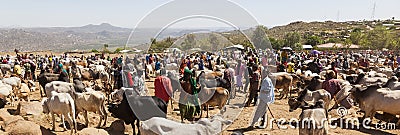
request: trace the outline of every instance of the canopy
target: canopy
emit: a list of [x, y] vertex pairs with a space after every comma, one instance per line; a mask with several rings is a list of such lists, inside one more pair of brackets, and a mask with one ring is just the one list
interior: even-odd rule
[[288, 47], [284, 47], [280, 50], [292, 50], [292, 48]]
[[305, 49], [312, 49], [313, 48], [312, 45], [302, 45], [302, 48]]
[[242, 45], [241, 45], [237, 44], [239, 45], [228, 46], [230, 47], [226, 47], [223, 49], [237, 49], [244, 50], [244, 46]]
[[[333, 47], [342, 48], [346, 48], [346, 45], [345, 45], [338, 43], [327, 43], [325, 44], [317, 45], [318, 48], [335, 48]], [[352, 49], [358, 49], [359, 47], [359, 45], [357, 45], [351, 44], [349, 48]]]

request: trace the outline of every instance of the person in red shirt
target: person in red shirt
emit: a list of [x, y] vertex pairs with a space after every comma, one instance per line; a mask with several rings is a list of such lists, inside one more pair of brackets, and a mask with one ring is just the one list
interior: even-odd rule
[[330, 93], [331, 95], [331, 97], [335, 98], [336, 94], [341, 90], [340, 82], [337, 80], [333, 78], [336, 76], [334, 71], [328, 71], [327, 76], [326, 74], [326, 79], [323, 83], [322, 85], [322, 89], [324, 89]]
[[171, 82], [169, 78], [165, 76], [166, 74], [165, 68], [160, 71], [160, 75], [157, 77], [156, 78], [154, 82], [155, 90], [155, 96], [163, 100], [167, 103], [168, 103], [170, 98], [172, 95], [172, 87]]

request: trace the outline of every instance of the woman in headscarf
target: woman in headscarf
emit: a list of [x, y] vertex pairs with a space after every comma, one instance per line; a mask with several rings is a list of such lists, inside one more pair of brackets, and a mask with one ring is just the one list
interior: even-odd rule
[[59, 68], [59, 73], [60, 75], [58, 81], [70, 82], [68, 72], [64, 69], [63, 64], [60, 63], [58, 66]]
[[184, 70], [184, 76], [180, 79], [183, 90], [185, 90], [180, 93], [179, 104], [179, 108], [181, 116], [181, 122], [183, 122], [183, 119], [186, 119], [190, 121], [193, 121], [195, 115], [200, 113], [200, 108], [197, 93], [198, 95], [199, 90], [197, 87], [196, 79], [195, 79], [192, 77], [193, 73], [191, 70], [186, 67]]

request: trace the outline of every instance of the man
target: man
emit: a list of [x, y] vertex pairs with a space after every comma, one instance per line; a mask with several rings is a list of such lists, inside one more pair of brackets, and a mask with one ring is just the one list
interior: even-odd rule
[[249, 97], [245, 105], [245, 107], [249, 107], [252, 101], [254, 100], [253, 105], [254, 103], [254, 107], [256, 104], [258, 95], [259, 85], [260, 77], [260, 73], [258, 71], [258, 65], [254, 64], [252, 68], [253, 72], [251, 75], [250, 82], [250, 90], [249, 88], [250, 92]]
[[333, 78], [337, 75], [335, 75], [335, 72], [330, 70], [330, 71], [327, 72], [326, 79], [323, 83], [322, 85], [322, 89], [324, 89], [330, 93], [332, 97], [336, 97], [335, 96], [341, 89], [340, 82], [337, 80]]
[[250, 123], [250, 128], [253, 128], [255, 124], [262, 115], [261, 125], [260, 123], [259, 129], [260, 128], [265, 128], [266, 112], [266, 111], [268, 104], [270, 104], [274, 102], [274, 88], [272, 80], [269, 77], [270, 73], [267, 68], [262, 71], [262, 74], [263, 78], [260, 90], [259, 100], [258, 105], [254, 114], [254, 115], [251, 125]]
[[14, 70], [14, 74], [15, 74], [19, 77], [21, 78], [22, 76], [21, 77], [22, 73], [22, 70], [19, 62], [17, 61], [16, 60], [14, 67], [13, 72]]
[[172, 87], [171, 82], [169, 78], [165, 76], [166, 74], [165, 68], [160, 70], [160, 75], [157, 77], [156, 78], [154, 82], [155, 90], [155, 96], [163, 100], [167, 103], [168, 103], [170, 98], [172, 95]]
[[75, 80], [81, 80], [81, 70], [76, 66], [75, 62], [72, 62], [72, 67], [71, 65], [70, 73], [74, 81]]

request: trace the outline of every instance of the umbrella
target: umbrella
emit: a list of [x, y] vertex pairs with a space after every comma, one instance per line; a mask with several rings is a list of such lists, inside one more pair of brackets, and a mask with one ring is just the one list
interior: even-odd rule
[[321, 52], [317, 50], [313, 50], [310, 52], [314, 55], [319, 54], [321, 54]]

